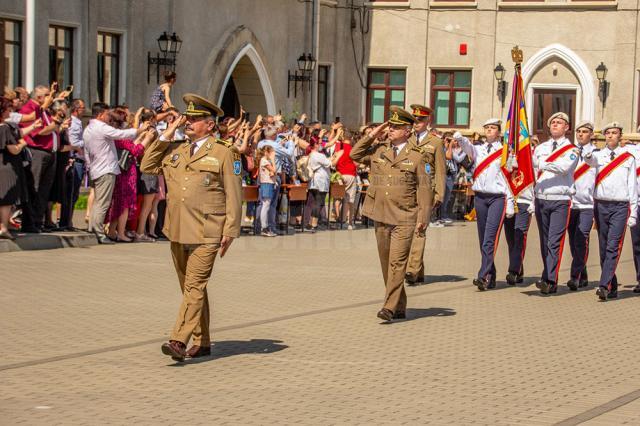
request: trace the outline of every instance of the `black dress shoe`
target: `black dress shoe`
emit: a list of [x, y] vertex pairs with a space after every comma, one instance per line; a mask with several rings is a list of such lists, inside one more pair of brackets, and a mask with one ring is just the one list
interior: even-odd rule
[[407, 273], [405, 275], [405, 280], [407, 284], [407, 285], [412, 286], [416, 285], [416, 278], [413, 274]]
[[487, 285], [487, 289], [495, 289], [496, 287], [496, 281], [497, 280], [493, 279], [489, 281]]
[[557, 283], [549, 282], [548, 285], [548, 294], [553, 294], [557, 293], [558, 286]]
[[640, 293], [640, 283], [638, 284], [634, 287], [632, 291], [635, 293]]
[[579, 287], [579, 285], [578, 281], [572, 278], [567, 283], [568, 288], [572, 291], [577, 291]]
[[481, 278], [477, 278], [473, 280], [473, 284], [481, 291], [485, 291], [488, 285], [487, 281], [485, 279]]
[[518, 275], [514, 273], [510, 272], [509, 272], [506, 277], [506, 282], [507, 280], [508, 285], [515, 286], [517, 282]]
[[589, 283], [588, 279], [584, 278], [586, 279], [580, 279], [578, 287], [581, 288], [588, 287]]
[[541, 279], [538, 279], [535, 284], [538, 289], [542, 290], [544, 286], [546, 289], [546, 281]]
[[[539, 287], [542, 294], [552, 294], [557, 292], [557, 284], [549, 281], [541, 281]], [[538, 282], [536, 285], [538, 286]]]
[[184, 361], [186, 354], [185, 349], [186, 347], [184, 343], [174, 340], [170, 340], [170, 341], [162, 344], [161, 349], [163, 354], [170, 356], [175, 361]]
[[398, 311], [393, 314], [393, 318], [391, 318], [395, 320], [398, 319], [406, 319], [406, 312], [404, 311]]
[[598, 287], [597, 291], [596, 289], [596, 294], [601, 301], [606, 301], [607, 299], [608, 293], [609, 293], [607, 288], [603, 287]]
[[198, 346], [200, 345], [193, 345], [186, 353], [186, 357], [191, 358], [197, 358], [211, 355], [211, 349], [210, 345]]
[[389, 321], [393, 319], [393, 312], [388, 309], [384, 308], [377, 312], [377, 317], [385, 321]]
[[618, 297], [618, 291], [616, 290], [612, 290], [614, 291], [610, 291], [607, 295], [607, 299], [614, 299]]

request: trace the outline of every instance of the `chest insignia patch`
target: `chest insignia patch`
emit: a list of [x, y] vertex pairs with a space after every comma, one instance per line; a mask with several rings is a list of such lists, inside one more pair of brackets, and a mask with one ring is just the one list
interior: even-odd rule
[[241, 171], [241, 161], [237, 160], [236, 159], [233, 163], [233, 169], [234, 175], [240, 175]]
[[171, 158], [171, 162], [175, 163], [179, 158], [179, 154], [174, 154]]
[[425, 166], [425, 172], [426, 174], [430, 174], [431, 172], [431, 165], [428, 163], [426, 163]]

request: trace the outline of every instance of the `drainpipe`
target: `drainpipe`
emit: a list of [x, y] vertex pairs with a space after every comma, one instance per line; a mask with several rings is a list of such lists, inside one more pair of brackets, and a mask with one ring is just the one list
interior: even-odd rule
[[25, 60], [26, 70], [25, 87], [28, 91], [32, 91], [34, 87], [35, 57], [35, 6], [36, 0], [26, 0], [26, 56]]
[[[319, 0], [313, 0], [312, 14], [313, 12], [312, 21], [312, 55], [318, 62], [320, 23], [320, 9]], [[318, 66], [316, 61], [316, 66], [313, 71], [311, 85], [311, 116], [313, 120], [317, 120], [317, 101], [318, 79], [317, 80], [318, 72]]]

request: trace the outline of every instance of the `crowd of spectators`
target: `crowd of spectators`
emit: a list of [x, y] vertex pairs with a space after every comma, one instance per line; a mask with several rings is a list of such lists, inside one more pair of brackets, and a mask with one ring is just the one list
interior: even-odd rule
[[[39, 85], [29, 94], [24, 88], [6, 89], [0, 103], [3, 122], [0, 126], [0, 238], [14, 239], [16, 231], [31, 233], [78, 230], [73, 223], [74, 207], [82, 191], [87, 193], [85, 222], [88, 231], [95, 233], [101, 243], [128, 242], [153, 242], [161, 236], [161, 207], [166, 196], [163, 177], [141, 173], [138, 166], [147, 145], [181, 116], [171, 101], [171, 89], [176, 80], [175, 72], [167, 72], [164, 83], [153, 92], [148, 106], [132, 111], [125, 105], [111, 106], [98, 102], [91, 105], [90, 118], [84, 100], [72, 98], [70, 90], [60, 91], [55, 82], [48, 87]], [[241, 156], [243, 186], [256, 189], [254, 198], [246, 198], [245, 224], [251, 224], [254, 234], [269, 237], [278, 236], [288, 226], [312, 232], [329, 227], [332, 221], [352, 230], [356, 222], [366, 220], [359, 215], [362, 194], [368, 183], [368, 168], [353, 162], [349, 156], [353, 143], [372, 129], [374, 124], [352, 131], [338, 121], [324, 127], [318, 122], [308, 122], [306, 114], [286, 118], [282, 114], [251, 117], [241, 109], [237, 117], [227, 116], [219, 122], [217, 137], [231, 141]], [[442, 226], [451, 223], [451, 211], [455, 209], [455, 202], [450, 202], [453, 188], [470, 181], [469, 165], [450, 133], [441, 135], [445, 141], [447, 164], [447, 196], [435, 215], [431, 226]], [[287, 199], [291, 187], [305, 187], [306, 198]], [[172, 139], [178, 142], [186, 140], [179, 128]]]

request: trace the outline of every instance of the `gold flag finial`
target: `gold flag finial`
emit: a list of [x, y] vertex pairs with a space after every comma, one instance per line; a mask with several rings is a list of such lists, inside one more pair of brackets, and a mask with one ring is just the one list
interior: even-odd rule
[[516, 45], [511, 51], [512, 56], [512, 60], [517, 64], [521, 64], [523, 61], [523, 53], [521, 49]]

